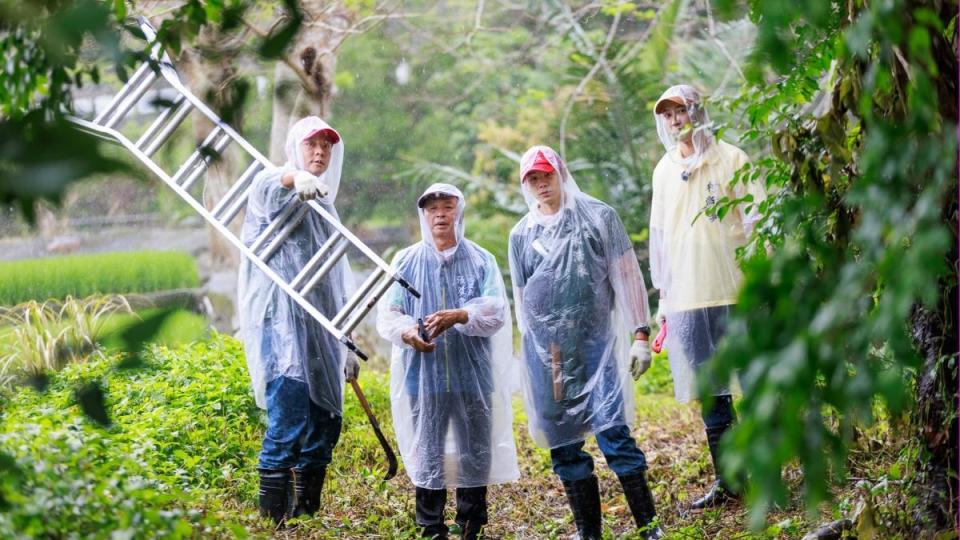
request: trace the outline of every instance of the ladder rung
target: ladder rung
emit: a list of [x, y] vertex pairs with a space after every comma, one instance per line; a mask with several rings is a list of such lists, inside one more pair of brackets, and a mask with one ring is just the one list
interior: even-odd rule
[[180, 95], [173, 105], [165, 110], [161, 114], [137, 142], [136, 146], [141, 149], [148, 157], [152, 156], [166, 141], [185, 119], [193, 107], [184, 95]]
[[116, 109], [113, 115], [106, 120], [105, 127], [112, 128], [116, 127], [133, 108], [154, 82], [157, 78], [157, 74], [151, 68], [141, 82], [134, 88], [130, 92], [129, 96]]
[[222, 137], [210, 148], [204, 154], [200, 161], [196, 165], [193, 170], [180, 186], [185, 190], [189, 190], [197, 179], [206, 171], [216, 156], [221, 154], [231, 139], [229, 135], [224, 133]]
[[96, 116], [92, 123], [100, 125], [104, 125], [104, 121], [113, 114], [119, 104], [125, 101], [131, 91], [151, 69], [150, 62], [143, 62], [140, 66], [127, 81], [118, 93], [108, 105], [106, 109]]
[[394, 279], [389, 278], [384, 280], [369, 299], [362, 309], [356, 311], [341, 330], [345, 334], [349, 334], [369, 312], [377, 303], [380, 299], [389, 289], [393, 285]]
[[377, 282], [386, 272], [381, 268], [377, 268], [364, 282], [361, 286], [340, 311], [330, 322], [335, 326], [339, 326], [364, 298], [371, 289], [375, 286]]
[[180, 184], [183, 177], [190, 173], [196, 164], [205, 156], [201, 149], [210, 147], [217, 138], [221, 136], [222, 128], [217, 126], [207, 135], [203, 141], [193, 152], [175, 174], [172, 179], [175, 184]]
[[342, 233], [335, 231], [304, 266], [296, 276], [290, 283], [291, 288], [297, 290], [306, 278], [314, 271], [321, 261], [334, 247], [337, 242], [342, 238]]
[[221, 200], [215, 206], [211, 212], [216, 219], [220, 219], [220, 215], [227, 206], [230, 205], [234, 198], [249, 185], [253, 177], [263, 168], [263, 164], [255, 160], [241, 175], [237, 182], [235, 182]]
[[309, 211], [308, 205], [301, 205], [301, 209], [290, 219], [287, 222], [283, 229], [280, 230], [267, 246], [262, 253], [257, 255], [262, 261], [267, 262], [287, 238], [300, 224]]
[[248, 186], [240, 197], [235, 200], [233, 204], [225, 213], [220, 221], [225, 227], [238, 215], [240, 211], [246, 204], [248, 198], [253, 186]]
[[336, 248], [320, 268], [298, 292], [300, 295], [305, 297], [334, 266], [350, 246], [350, 243], [345, 238], [341, 240]]
[[301, 205], [290, 204], [276, 217], [250, 246], [250, 251], [256, 253], [270, 237], [300, 206]]

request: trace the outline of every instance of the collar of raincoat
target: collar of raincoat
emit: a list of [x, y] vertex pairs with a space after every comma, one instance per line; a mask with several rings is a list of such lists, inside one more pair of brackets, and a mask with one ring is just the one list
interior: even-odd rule
[[430, 194], [442, 194], [458, 198], [457, 215], [455, 219], [455, 247], [443, 251], [439, 250], [434, 242], [433, 235], [427, 220], [425, 209], [418, 206], [418, 211], [422, 242], [443, 262], [450, 261], [463, 241], [465, 229], [464, 219], [465, 201], [463, 194], [459, 189], [452, 185], [444, 183], [434, 183], [425, 190], [418, 199], [418, 201]]
[[[576, 201], [581, 192], [565, 163], [555, 150], [547, 146], [539, 145], [530, 148], [522, 156], [520, 162], [520, 171], [521, 191], [529, 210], [528, 228], [537, 225], [547, 226], [557, 221], [559, 215], [576, 207]], [[562, 204], [561, 208], [556, 214], [546, 215], [539, 210], [539, 202], [524, 179], [537, 159], [539, 153], [543, 154], [544, 158], [548, 161], [557, 173], [560, 181]]]
[[[300, 143], [317, 130], [333, 128], [318, 116], [307, 116], [296, 122], [289, 130], [284, 148], [286, 159], [285, 167], [289, 169], [305, 170], [305, 165]], [[330, 163], [327, 169], [320, 177], [329, 187], [329, 194], [321, 200], [331, 204], [335, 201], [339, 188], [343, 163], [344, 145], [342, 135], [340, 140], [332, 146], [331, 152]]]
[[[699, 154], [699, 159], [687, 165], [688, 172], [692, 172], [703, 165], [715, 163], [719, 158], [716, 141], [712, 136], [705, 149], [702, 149]], [[682, 164], [691, 157], [683, 158], [680, 153], [679, 145], [675, 145], [669, 152], [669, 158], [675, 163]]]
[[689, 171], [693, 171], [702, 164], [713, 159], [713, 153], [709, 151], [714, 146], [714, 137], [712, 131], [712, 124], [703, 103], [700, 93], [693, 86], [680, 84], [673, 86], [664, 91], [657, 101], [658, 104], [665, 99], [680, 100], [684, 103], [690, 116], [690, 121], [694, 128], [693, 139], [694, 152], [685, 158], [680, 156], [679, 147], [679, 142], [671, 131], [664, 116], [657, 113], [654, 106], [654, 113], [658, 136], [662, 143], [670, 160], [684, 167]]

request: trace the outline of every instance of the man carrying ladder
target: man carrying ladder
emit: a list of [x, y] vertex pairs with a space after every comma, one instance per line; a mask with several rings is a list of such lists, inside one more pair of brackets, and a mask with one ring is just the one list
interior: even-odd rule
[[[345, 347], [248, 259], [243, 259], [240, 269], [239, 292], [242, 337], [257, 404], [266, 409], [268, 422], [259, 459], [259, 505], [261, 514], [281, 524], [287, 518], [318, 512], [325, 473], [341, 431], [344, 376], [353, 381], [360, 371], [356, 357], [346, 354]], [[263, 170], [252, 182], [241, 239], [250, 248], [283, 211], [306, 200], [317, 199], [327, 212], [336, 217], [334, 205], [343, 166], [343, 144], [339, 134], [321, 119], [313, 116], [301, 119], [289, 131], [285, 146], [286, 162], [282, 167]], [[288, 282], [294, 281], [297, 273], [336, 231], [316, 213], [310, 212], [283, 238], [278, 239], [268, 266]], [[345, 258], [340, 258], [333, 269], [305, 295], [307, 300], [324, 314], [338, 313], [345, 304], [350, 277]]]

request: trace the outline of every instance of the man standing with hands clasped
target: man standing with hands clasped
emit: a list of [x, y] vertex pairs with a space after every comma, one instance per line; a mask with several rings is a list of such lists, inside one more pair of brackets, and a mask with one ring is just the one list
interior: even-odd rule
[[503, 281], [495, 257], [464, 237], [464, 196], [455, 186], [442, 183], [431, 185], [417, 200], [422, 240], [399, 252], [392, 263], [402, 277], [420, 291], [423, 297], [415, 300], [396, 285], [381, 302], [377, 320], [378, 333], [393, 344], [391, 362], [391, 399], [395, 431], [407, 473], [416, 488], [416, 521], [427, 538], [447, 538], [448, 531], [443, 515], [447, 488], [456, 487], [457, 520], [463, 538], [476, 539], [487, 522], [487, 485], [517, 480], [519, 473], [512, 430], [510, 379], [512, 356], [512, 324]]

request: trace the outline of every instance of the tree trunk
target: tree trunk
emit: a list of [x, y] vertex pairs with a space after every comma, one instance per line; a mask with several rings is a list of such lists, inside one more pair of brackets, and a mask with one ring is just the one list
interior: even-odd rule
[[328, 120], [330, 116], [338, 46], [346, 36], [345, 31], [349, 25], [349, 14], [342, 5], [316, 0], [302, 0], [301, 5], [305, 20], [302, 27], [286, 51], [284, 61], [278, 62], [275, 71], [275, 83], [273, 93], [273, 114], [269, 158], [276, 164], [285, 163], [284, 146], [289, 128], [303, 116], [315, 115]]
[[[917, 384], [917, 407], [914, 420], [923, 452], [918, 460], [918, 501], [916, 533], [918, 537], [933, 530], [953, 529], [957, 523], [957, 504], [960, 491], [957, 484], [958, 442], [958, 396], [957, 392], [958, 366], [958, 293], [956, 272], [958, 261], [958, 227], [957, 170], [953, 174], [954, 181], [946, 194], [942, 217], [951, 232], [952, 244], [945, 261], [954, 272], [937, 283], [940, 302], [934, 310], [916, 307], [910, 321], [913, 338], [923, 361]], [[955, 28], [952, 43], [941, 35], [933, 34], [932, 51], [942, 75], [937, 81], [940, 110], [944, 120], [956, 125], [958, 121], [957, 94], [958, 61], [955, 52], [957, 36]], [[956, 14], [956, 1], [934, 2], [935, 7], [947, 21]]]

